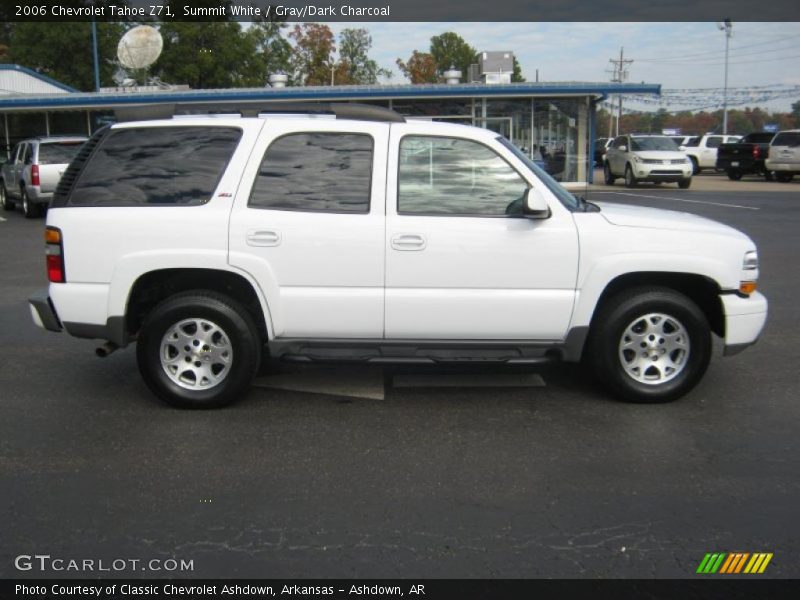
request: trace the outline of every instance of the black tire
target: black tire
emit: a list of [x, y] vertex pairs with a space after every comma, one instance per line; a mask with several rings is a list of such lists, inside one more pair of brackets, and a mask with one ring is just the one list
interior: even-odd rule
[[784, 172], [776, 172], [775, 177], [778, 182], [785, 183], [791, 182], [793, 178], [793, 174]]
[[638, 182], [636, 178], [634, 177], [633, 172], [630, 165], [628, 164], [625, 169], [625, 186], [628, 188], [633, 188], [637, 186]]
[[698, 160], [694, 157], [690, 156], [690, 160], [692, 164], [693, 175], [697, 175], [697, 174], [701, 173], [702, 169], [699, 166]]
[[774, 180], [773, 172], [769, 171], [764, 171], [763, 174], [765, 181], [766, 181], [770, 182]]
[[743, 174], [740, 170], [736, 169], [731, 169], [727, 170], [727, 175], [730, 180], [734, 181], [738, 181], [742, 179]]
[[23, 186], [20, 190], [21, 202], [23, 210], [23, 213], [26, 219], [32, 219], [41, 216], [41, 211], [40, 206], [30, 201], [26, 190]]
[[603, 167], [604, 175], [604, 180], [606, 185], [613, 185], [616, 179], [611, 171], [609, 164], [606, 162]]
[[[141, 375], [152, 392], [167, 403], [180, 408], [197, 409], [217, 408], [226, 406], [245, 395], [260, 365], [262, 344], [260, 335], [252, 317], [238, 302], [222, 294], [205, 290], [193, 290], [169, 297], [156, 306], [147, 316], [140, 331], [137, 343], [137, 361]], [[188, 389], [178, 384], [167, 372], [161, 361], [161, 348], [163, 339], [170, 329], [182, 321], [191, 319], [206, 320], [218, 326], [227, 337], [232, 355], [229, 371], [219, 383], [207, 389]], [[200, 342], [193, 358], [200, 358], [204, 349], [209, 349]], [[194, 365], [201, 366], [199, 360]]]
[[[597, 377], [613, 395], [625, 401], [637, 403], [660, 403], [673, 401], [688, 393], [699, 381], [705, 372], [711, 357], [712, 345], [710, 330], [706, 317], [696, 304], [686, 296], [669, 288], [653, 287], [642, 287], [621, 292], [606, 300], [594, 316], [587, 346], [587, 361], [592, 367]], [[626, 372], [621, 355], [624, 351], [620, 347], [629, 324], [650, 313], [660, 313], [678, 321], [683, 327], [689, 339], [688, 356], [677, 374], [662, 383], [646, 383], [638, 381]], [[656, 333], [652, 349], [646, 348], [643, 352], [659, 352], [657, 345], [665, 343]], [[643, 375], [647, 376], [648, 368]]]
[[689, 178], [687, 179], [683, 179], [679, 181], [678, 182], [678, 187], [681, 189], [688, 189], [691, 185], [692, 180], [693, 179]]
[[13, 211], [15, 208], [15, 204], [9, 197], [4, 183], [0, 183], [0, 204], [5, 211]]

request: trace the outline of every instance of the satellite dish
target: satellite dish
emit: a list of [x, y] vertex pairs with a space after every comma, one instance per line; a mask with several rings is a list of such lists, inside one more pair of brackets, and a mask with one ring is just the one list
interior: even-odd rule
[[153, 26], [141, 25], [133, 28], [126, 32], [119, 42], [117, 50], [117, 56], [120, 63], [125, 67], [131, 69], [144, 69], [156, 61], [162, 51], [163, 45], [161, 34]]

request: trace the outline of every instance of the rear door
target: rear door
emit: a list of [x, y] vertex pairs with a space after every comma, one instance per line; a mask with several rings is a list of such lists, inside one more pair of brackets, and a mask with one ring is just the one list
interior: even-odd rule
[[724, 138], [723, 136], [708, 136], [705, 143], [705, 147], [701, 148], [699, 161], [701, 167], [716, 167], [717, 150], [723, 142]]
[[231, 217], [229, 263], [254, 275], [267, 300], [275, 336], [281, 338], [381, 338], [383, 334], [384, 302], [384, 257], [386, 166], [389, 125], [384, 123], [284, 117], [269, 117], [247, 164]]

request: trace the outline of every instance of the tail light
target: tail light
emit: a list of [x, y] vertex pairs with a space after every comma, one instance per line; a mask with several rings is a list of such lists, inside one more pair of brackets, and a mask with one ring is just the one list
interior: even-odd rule
[[755, 159], [759, 159], [760, 157], [760, 149], [758, 146], [754, 146], [753, 149], [753, 158]]
[[31, 167], [31, 184], [34, 186], [40, 186], [40, 178], [39, 165], [33, 164]]
[[66, 283], [64, 264], [63, 245], [62, 235], [60, 229], [48, 226], [45, 230], [46, 252], [46, 262], [48, 277], [49, 281], [53, 283]]

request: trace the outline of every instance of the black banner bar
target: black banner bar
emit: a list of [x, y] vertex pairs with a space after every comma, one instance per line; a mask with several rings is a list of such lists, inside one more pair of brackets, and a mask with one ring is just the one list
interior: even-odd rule
[[771, 580], [750, 576], [710, 577], [701, 579], [667, 580], [446, 580], [439, 579], [351, 580], [193, 580], [55, 579], [1, 580], [0, 597], [4, 599], [72, 600], [90, 598], [94, 599], [205, 600], [240, 598], [255, 600], [285, 599], [368, 600], [386, 600], [394, 598], [429, 600], [488, 600], [566, 597], [572, 599], [626, 598], [649, 599], [709, 599], [768, 598], [775, 600], [800, 597], [800, 587], [797, 580]]
[[723, 3], [692, 0], [672, 0], [668, 2], [642, 2], [638, 0], [443, 0], [434, 3], [428, 0], [257, 0], [4, 0], [0, 5], [0, 18], [4, 21], [109, 21], [166, 22], [178, 20], [197, 21], [235, 20], [240, 21], [277, 20], [285, 21], [350, 22], [435, 22], [439, 21], [484, 22], [546, 22], [569, 21], [600, 22], [683, 22], [720, 21], [727, 18], [737, 21], [800, 21], [800, 3], [796, 0], [774, 0], [756, 5], [750, 0], [727, 0]]

